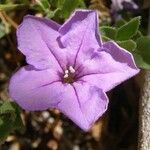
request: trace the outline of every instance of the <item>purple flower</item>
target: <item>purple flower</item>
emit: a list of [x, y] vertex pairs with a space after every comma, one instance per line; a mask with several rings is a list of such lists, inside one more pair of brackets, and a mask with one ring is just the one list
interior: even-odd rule
[[112, 9], [114, 11], [118, 11], [123, 9], [124, 8], [130, 10], [134, 9], [133, 10], [139, 9], [138, 8], [138, 7], [136, 3], [132, 0], [112, 0], [111, 10]]
[[18, 45], [18, 49], [26, 56], [26, 60], [29, 65], [23, 67], [16, 73], [11, 78], [9, 86], [9, 93], [12, 99], [18, 103], [23, 108], [30, 111], [43, 110], [50, 108], [57, 108], [62, 112], [81, 128], [86, 131], [90, 128], [95, 121], [107, 110], [108, 99], [105, 93], [124, 81], [137, 74], [139, 71], [134, 62], [133, 57], [130, 53], [120, 47], [114, 41], [103, 43], [102, 42], [98, 32], [98, 19], [96, 12], [91, 10], [76, 10], [66, 22], [62, 26], [50, 20], [29, 16], [24, 17], [23, 23], [19, 27], [17, 31]]

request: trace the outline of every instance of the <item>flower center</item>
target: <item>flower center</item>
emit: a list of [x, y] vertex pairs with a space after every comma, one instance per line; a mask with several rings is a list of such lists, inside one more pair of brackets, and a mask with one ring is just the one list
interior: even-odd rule
[[69, 69], [65, 70], [63, 78], [65, 83], [73, 83], [74, 81], [75, 73], [75, 69], [71, 66], [69, 66]]

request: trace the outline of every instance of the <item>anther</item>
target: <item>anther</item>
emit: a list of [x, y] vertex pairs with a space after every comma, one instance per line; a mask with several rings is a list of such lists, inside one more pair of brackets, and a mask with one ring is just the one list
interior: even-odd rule
[[71, 66], [69, 66], [69, 70], [71, 73], [75, 73], [75, 69]]
[[68, 78], [69, 76], [70, 75], [66, 74], [65, 73], [64, 78]]
[[68, 74], [70, 72], [67, 70], [65, 70], [65, 74]]

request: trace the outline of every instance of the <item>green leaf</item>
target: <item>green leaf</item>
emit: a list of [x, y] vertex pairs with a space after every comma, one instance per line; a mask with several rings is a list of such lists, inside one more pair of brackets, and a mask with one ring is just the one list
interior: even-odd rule
[[57, 15], [61, 18], [65, 18], [69, 17], [69, 16], [73, 10], [79, 6], [79, 5], [83, 5], [80, 0], [58, 0], [58, 4], [57, 7], [60, 8], [60, 12], [59, 10]]
[[133, 54], [137, 65], [142, 68], [145, 69], [150, 69], [150, 37], [148, 36], [146, 37], [142, 36], [144, 37], [140, 37], [137, 41], [137, 47]]
[[127, 22], [123, 19], [118, 20], [115, 24], [115, 28], [116, 27], [118, 28], [122, 26]]
[[9, 134], [13, 128], [13, 123], [15, 119], [13, 120], [10, 114], [6, 115], [4, 115], [2, 116], [1, 114], [0, 119], [0, 142], [1, 142], [6, 139]]
[[48, 0], [36, 0], [36, 3], [44, 12], [48, 12], [50, 8], [50, 4], [49, 4]]
[[14, 9], [22, 8], [28, 5], [24, 4], [0, 4], [0, 11], [6, 11]]
[[105, 36], [102, 36], [102, 41], [105, 42], [113, 40]]
[[116, 39], [119, 41], [127, 40], [131, 38], [137, 33], [140, 23], [140, 18], [142, 17], [136, 17], [134, 18], [119, 28], [118, 29]]
[[[63, 23], [64, 19], [65, 19], [69, 17], [69, 16], [75, 8], [86, 8], [86, 6], [84, 0], [48, 0], [50, 4], [50, 9], [48, 13], [46, 13], [46, 17], [52, 18], [52, 17], [56, 20], [60, 21], [60, 22], [62, 21]], [[37, 11], [37, 8], [36, 9]]]
[[147, 63], [147, 62], [143, 60], [143, 58], [140, 54], [136, 53], [133, 53], [134, 58], [136, 63], [139, 68], [140, 66], [140, 68], [149, 70], [150, 68], [150, 63]]
[[102, 34], [102, 35], [111, 39], [114, 39], [114, 41], [116, 36], [117, 30], [115, 28], [107, 26], [102, 26], [101, 28], [100, 26], [100, 31]]
[[86, 8], [86, 4], [85, 4], [84, 0], [79, 0], [79, 4], [80, 8]]
[[142, 37], [137, 40], [137, 48], [136, 52], [142, 57], [143, 61], [145, 61], [145, 63], [150, 64], [150, 36], [146, 36], [148, 37]]
[[53, 11], [51, 11], [47, 12], [46, 17], [49, 18], [53, 18], [55, 15], [60, 9], [58, 8]]
[[4, 142], [8, 135], [15, 130], [23, 132], [24, 130], [24, 126], [22, 122], [22, 120], [20, 116], [20, 109], [15, 103], [7, 101], [6, 101], [0, 104], [0, 144]]
[[136, 43], [132, 40], [128, 40], [124, 41], [118, 41], [117, 43], [122, 47], [127, 50], [131, 52], [134, 51], [136, 47]]
[[141, 37], [143, 37], [143, 33], [142, 35], [141, 31], [137, 31], [137, 33], [131, 38], [135, 41]]
[[40, 1], [45, 9], [49, 9], [50, 8], [50, 4], [48, 0], [40, 0]]
[[1, 38], [7, 34], [5, 28], [5, 27], [1, 22], [0, 27], [0, 38]]
[[[16, 111], [16, 110], [17, 108], [18, 109], [15, 104], [16, 103], [14, 103], [7, 101], [3, 103], [0, 108], [0, 114], [12, 113]], [[19, 110], [17, 110], [17, 111], [18, 111]]]
[[50, 6], [51, 8], [49, 1], [47, 0], [36, 0], [34, 4], [29, 6], [32, 8], [30, 9], [33, 9], [37, 11], [41, 12], [45, 15], [48, 16], [52, 16], [53, 14], [52, 15], [53, 11], [51, 9], [50, 11]]

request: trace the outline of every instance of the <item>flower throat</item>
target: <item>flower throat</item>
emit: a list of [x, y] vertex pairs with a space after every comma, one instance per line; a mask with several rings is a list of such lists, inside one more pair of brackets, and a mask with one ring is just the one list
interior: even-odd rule
[[63, 79], [65, 83], [73, 83], [74, 81], [75, 73], [75, 69], [71, 66], [69, 66], [69, 69], [65, 70], [64, 74]]

